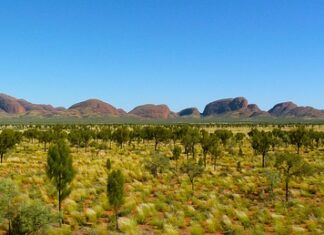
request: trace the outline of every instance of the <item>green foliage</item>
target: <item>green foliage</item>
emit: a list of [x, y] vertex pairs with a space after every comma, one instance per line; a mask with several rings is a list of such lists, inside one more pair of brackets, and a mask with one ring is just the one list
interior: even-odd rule
[[17, 213], [17, 210], [19, 206], [19, 202], [17, 201], [17, 197], [19, 194], [17, 187], [14, 182], [10, 179], [2, 179], [1, 177], [0, 182], [0, 222], [3, 220], [8, 220], [9, 222], [9, 227], [11, 227], [12, 220], [13, 220]]
[[39, 231], [43, 228], [50, 223], [53, 217], [52, 216], [49, 208], [45, 206], [42, 202], [38, 201], [31, 201], [27, 203], [25, 203], [19, 208], [18, 213], [15, 217], [12, 222], [12, 234], [28, 234], [35, 233]]
[[272, 199], [274, 198], [274, 189], [278, 183], [280, 179], [278, 173], [273, 171], [273, 170], [268, 169], [264, 171], [264, 175], [267, 181], [269, 195], [271, 200]]
[[121, 171], [119, 170], [114, 170], [109, 174], [108, 178], [107, 187], [107, 192], [110, 205], [114, 208], [116, 219], [116, 228], [118, 231], [118, 211], [124, 202], [124, 177]]
[[203, 235], [204, 233], [204, 231], [202, 227], [198, 224], [192, 226], [190, 234], [193, 235]]
[[289, 183], [290, 179], [294, 177], [302, 177], [307, 175], [311, 175], [313, 173], [313, 169], [312, 168], [308, 163], [303, 160], [301, 156], [297, 154], [287, 153], [284, 153], [276, 155], [275, 166], [280, 172], [282, 175], [284, 179], [285, 183], [286, 197], [286, 201], [288, 201], [288, 197]]
[[7, 154], [7, 151], [15, 146], [20, 141], [21, 137], [21, 135], [17, 132], [11, 129], [5, 129], [1, 132], [0, 137], [0, 152], [1, 164], [3, 161], [3, 157], [6, 152]]
[[182, 150], [180, 146], [175, 146], [173, 150], [172, 151], [173, 156], [172, 156], [174, 160], [178, 160], [181, 154]]
[[114, 131], [112, 135], [112, 139], [122, 148], [124, 143], [126, 143], [129, 139], [129, 135], [130, 133], [127, 127], [125, 126], [121, 126], [123, 127], [119, 127]]
[[166, 128], [162, 126], [156, 126], [153, 130], [152, 134], [153, 138], [155, 141], [155, 150], [156, 152], [159, 143], [167, 141], [170, 137], [170, 131]]
[[52, 130], [44, 130], [46, 131], [42, 131], [38, 132], [38, 139], [40, 143], [41, 141], [44, 145], [44, 150], [46, 153], [47, 148], [47, 144], [53, 141], [54, 139], [54, 134]]
[[[269, 154], [270, 150], [279, 154], [288, 151], [295, 152], [295, 146], [291, 144], [289, 133], [303, 125], [257, 125], [258, 131], [268, 133], [272, 140], [266, 158], [268, 167], [264, 169], [258, 167], [253, 156], [254, 150], [245, 135], [251, 128], [251, 124], [229, 124], [143, 125], [85, 125], [28, 125], [1, 127], [2, 130], [9, 128], [17, 133], [26, 133], [20, 144], [16, 144], [10, 151], [10, 158], [0, 168], [0, 186], [4, 179], [13, 179], [12, 190], [17, 192], [11, 198], [8, 210], [8, 188], [0, 187], [0, 234], [9, 232], [9, 221], [11, 225], [11, 233], [27, 234], [107, 234], [114, 230], [116, 216], [122, 234], [142, 234], [146, 233], [163, 234], [202, 234], [206, 233], [243, 234], [287, 233], [300, 234], [323, 234], [323, 207], [320, 200], [324, 194], [322, 177], [324, 153], [322, 135], [323, 126], [304, 126], [309, 138], [303, 146], [305, 150], [302, 157], [315, 168], [317, 173], [308, 178], [303, 175], [290, 176], [289, 192], [292, 199], [287, 203], [279, 200], [278, 194], [285, 195], [278, 185], [278, 180], [285, 181], [284, 168], [288, 163], [278, 164], [277, 154]], [[79, 171], [74, 180], [67, 185], [74, 188], [69, 197], [64, 200], [65, 224], [59, 230], [56, 219], [48, 221], [46, 206], [37, 200], [43, 201], [53, 210], [56, 205], [57, 190], [55, 184], [47, 184], [44, 175], [44, 154], [39, 143], [34, 141], [34, 132], [52, 132], [54, 136], [51, 142], [58, 145], [57, 138], [71, 138], [72, 134], [88, 130], [90, 140], [87, 145], [81, 138], [71, 146], [82, 147], [89, 146], [89, 151], [76, 152], [73, 158], [73, 166]], [[125, 204], [121, 204], [117, 209], [109, 202], [108, 185], [106, 174], [120, 168], [127, 182]], [[119, 149], [120, 144], [112, 137], [115, 130], [127, 128], [129, 135], [123, 149]], [[195, 192], [193, 191], [190, 179], [193, 167], [182, 167], [190, 162], [207, 172], [193, 178]], [[224, 145], [221, 139], [213, 131], [228, 129], [234, 133]], [[156, 143], [154, 131], [164, 129], [168, 138], [158, 138], [158, 151], [152, 151]], [[33, 220], [45, 225], [35, 233], [30, 226]], [[32, 198], [46, 211], [31, 206]], [[217, 159], [218, 171], [211, 170]], [[187, 159], [182, 158], [182, 151], [189, 155]], [[98, 157], [92, 157], [95, 152]]]
[[216, 169], [216, 165], [217, 159], [219, 159], [221, 157], [222, 151], [221, 147], [219, 143], [218, 139], [214, 139], [214, 141], [212, 145], [210, 146], [209, 151], [209, 152], [211, 155], [212, 160], [213, 164], [214, 170]]
[[289, 135], [291, 143], [292, 144], [296, 146], [297, 155], [298, 154], [300, 153], [300, 148], [308, 143], [309, 143], [309, 137], [307, 131], [304, 127], [300, 127], [298, 128], [293, 130], [289, 132]]
[[183, 127], [182, 134], [181, 143], [183, 144], [185, 151], [185, 155], [186, 153], [188, 157], [190, 153], [193, 157], [195, 157], [195, 148], [196, 144], [198, 144], [200, 140], [200, 134], [198, 128], [186, 127], [184, 129]]
[[199, 165], [194, 159], [190, 159], [186, 162], [181, 165], [180, 170], [188, 176], [192, 186], [192, 190], [194, 193], [194, 180], [198, 177], [202, 175], [204, 170], [203, 166]]
[[150, 159], [145, 160], [144, 162], [144, 166], [152, 175], [156, 177], [159, 173], [161, 173], [167, 169], [169, 168], [170, 163], [169, 158], [165, 157], [163, 154], [159, 153], [155, 153], [150, 156]]
[[109, 172], [111, 170], [112, 166], [112, 164], [110, 158], [108, 158], [106, 162], [106, 168]]
[[53, 183], [55, 187], [58, 192], [58, 196], [59, 210], [61, 213], [61, 204], [64, 199], [71, 193], [71, 187], [70, 185], [75, 175], [75, 171], [73, 167], [73, 162], [68, 145], [63, 140], [59, 140], [58, 142], [50, 146], [48, 152], [46, 172], [48, 177]]
[[223, 146], [226, 147], [229, 141], [233, 136], [233, 135], [232, 131], [225, 129], [219, 129], [221, 130], [216, 130], [214, 133], [215, 136], [221, 140]]
[[256, 154], [261, 154], [262, 156], [262, 167], [265, 167], [265, 157], [267, 153], [270, 149], [270, 147], [272, 143], [272, 135], [270, 132], [260, 131], [256, 130], [258, 129], [253, 129], [249, 134], [251, 138], [251, 144]]

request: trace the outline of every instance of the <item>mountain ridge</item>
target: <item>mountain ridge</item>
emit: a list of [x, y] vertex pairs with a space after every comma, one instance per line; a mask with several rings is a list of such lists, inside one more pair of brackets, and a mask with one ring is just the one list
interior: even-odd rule
[[255, 104], [249, 104], [248, 100], [244, 97], [240, 97], [220, 99], [211, 102], [206, 105], [202, 113], [197, 108], [193, 107], [185, 108], [178, 112], [174, 112], [165, 104], [148, 104], [140, 105], [128, 112], [125, 111], [99, 99], [90, 99], [73, 104], [69, 108], [55, 107], [49, 104], [34, 104], [24, 99], [20, 99], [1, 93], [0, 94], [0, 117], [6, 117], [10, 116], [15, 117], [29, 116], [36, 117], [76, 117], [80, 118], [87, 117], [128, 117], [140, 119], [158, 119], [183, 118], [210, 118], [214, 117], [229, 118], [253, 118], [257, 117], [290, 118], [299, 118], [324, 119], [324, 110], [317, 109], [309, 106], [299, 106], [291, 101], [283, 102], [276, 104], [267, 111], [262, 110]]

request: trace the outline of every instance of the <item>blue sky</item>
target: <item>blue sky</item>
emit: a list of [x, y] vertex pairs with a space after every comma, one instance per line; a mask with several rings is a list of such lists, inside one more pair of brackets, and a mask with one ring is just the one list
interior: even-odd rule
[[270, 0], [199, 0], [195, 1], [185, 0], [92, 0], [51, 0], [47, 1], [3, 0], [0, 3], [0, 74], [1, 92], [37, 103], [49, 103], [54, 105], [67, 107], [77, 102], [90, 98], [98, 98], [127, 110], [144, 103], [167, 103], [173, 111], [178, 111], [186, 107], [195, 106], [202, 110], [207, 103], [220, 98], [244, 96], [252, 103], [257, 103], [262, 109], [268, 109], [278, 102], [291, 100], [300, 105], [309, 105], [324, 109], [324, 1], [320, 0]]

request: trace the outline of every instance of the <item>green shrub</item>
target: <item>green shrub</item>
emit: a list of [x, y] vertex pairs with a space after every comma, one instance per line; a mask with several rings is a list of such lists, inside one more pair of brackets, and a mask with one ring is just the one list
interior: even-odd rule
[[155, 212], [155, 208], [154, 204], [150, 203], [143, 203], [138, 206], [137, 205], [136, 212], [137, 210], [136, 221], [140, 224], [144, 224], [146, 221], [147, 217], [152, 216]]
[[196, 224], [192, 226], [190, 232], [191, 235], [202, 235], [204, 234], [204, 230], [203, 229], [199, 224]]

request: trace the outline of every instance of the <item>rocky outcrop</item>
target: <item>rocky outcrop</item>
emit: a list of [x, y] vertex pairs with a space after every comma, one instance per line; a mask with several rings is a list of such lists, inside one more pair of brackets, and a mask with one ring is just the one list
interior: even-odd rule
[[285, 102], [277, 104], [276, 104], [273, 108], [268, 111], [272, 116], [279, 117], [302, 117], [319, 118], [323, 118], [324, 114], [323, 110], [319, 110], [312, 107], [306, 106], [307, 107], [299, 106], [298, 106], [292, 102]]
[[22, 104], [20, 104], [16, 98], [4, 94], [0, 94], [0, 109], [9, 114], [20, 114], [26, 112], [26, 110]]
[[210, 103], [205, 107], [203, 114], [203, 116], [222, 116], [243, 117], [249, 117], [254, 116], [257, 114], [261, 114], [262, 112], [258, 107], [257, 105], [253, 104], [248, 104], [248, 102], [246, 98], [242, 97], [238, 97], [236, 98], [231, 98], [218, 100]]
[[289, 112], [298, 107], [297, 105], [292, 102], [285, 102], [277, 104], [273, 107], [273, 108], [268, 111], [271, 115], [276, 116], [284, 116], [289, 114]]
[[148, 104], [144, 105], [138, 106], [128, 113], [137, 117], [143, 118], [160, 119], [165, 119], [169, 118], [172, 114], [168, 106], [166, 105], [158, 105]]
[[150, 104], [138, 106], [128, 113], [122, 109], [118, 109], [109, 104], [97, 99], [90, 99], [73, 105], [67, 109], [62, 107], [56, 108], [50, 105], [34, 104], [28, 101], [9, 96], [5, 94], [0, 94], [0, 117], [19, 117], [23, 116], [42, 117], [82, 117], [126, 117], [150, 119], [163, 119], [181, 117], [207, 118], [211, 117], [232, 118], [276, 117], [277, 118], [300, 118], [305, 119], [309, 118], [314, 119], [324, 119], [324, 111], [307, 106], [299, 106], [291, 102], [284, 102], [277, 104], [267, 112], [263, 111], [255, 104], [249, 104], [246, 98], [242, 97], [223, 99], [212, 102], [206, 106], [202, 115], [198, 109], [193, 107], [182, 110], [178, 113], [171, 112], [167, 105], [156, 105]]
[[73, 105], [67, 110], [70, 111], [78, 112], [83, 116], [91, 116], [93, 115], [98, 116], [96, 115], [105, 116], [118, 116], [120, 115], [120, 111], [118, 110], [113, 106], [100, 100], [96, 99], [90, 99]]
[[193, 117], [197, 118], [200, 117], [201, 114], [200, 113], [198, 109], [194, 107], [190, 108], [187, 108], [182, 110], [177, 114], [181, 117]]

